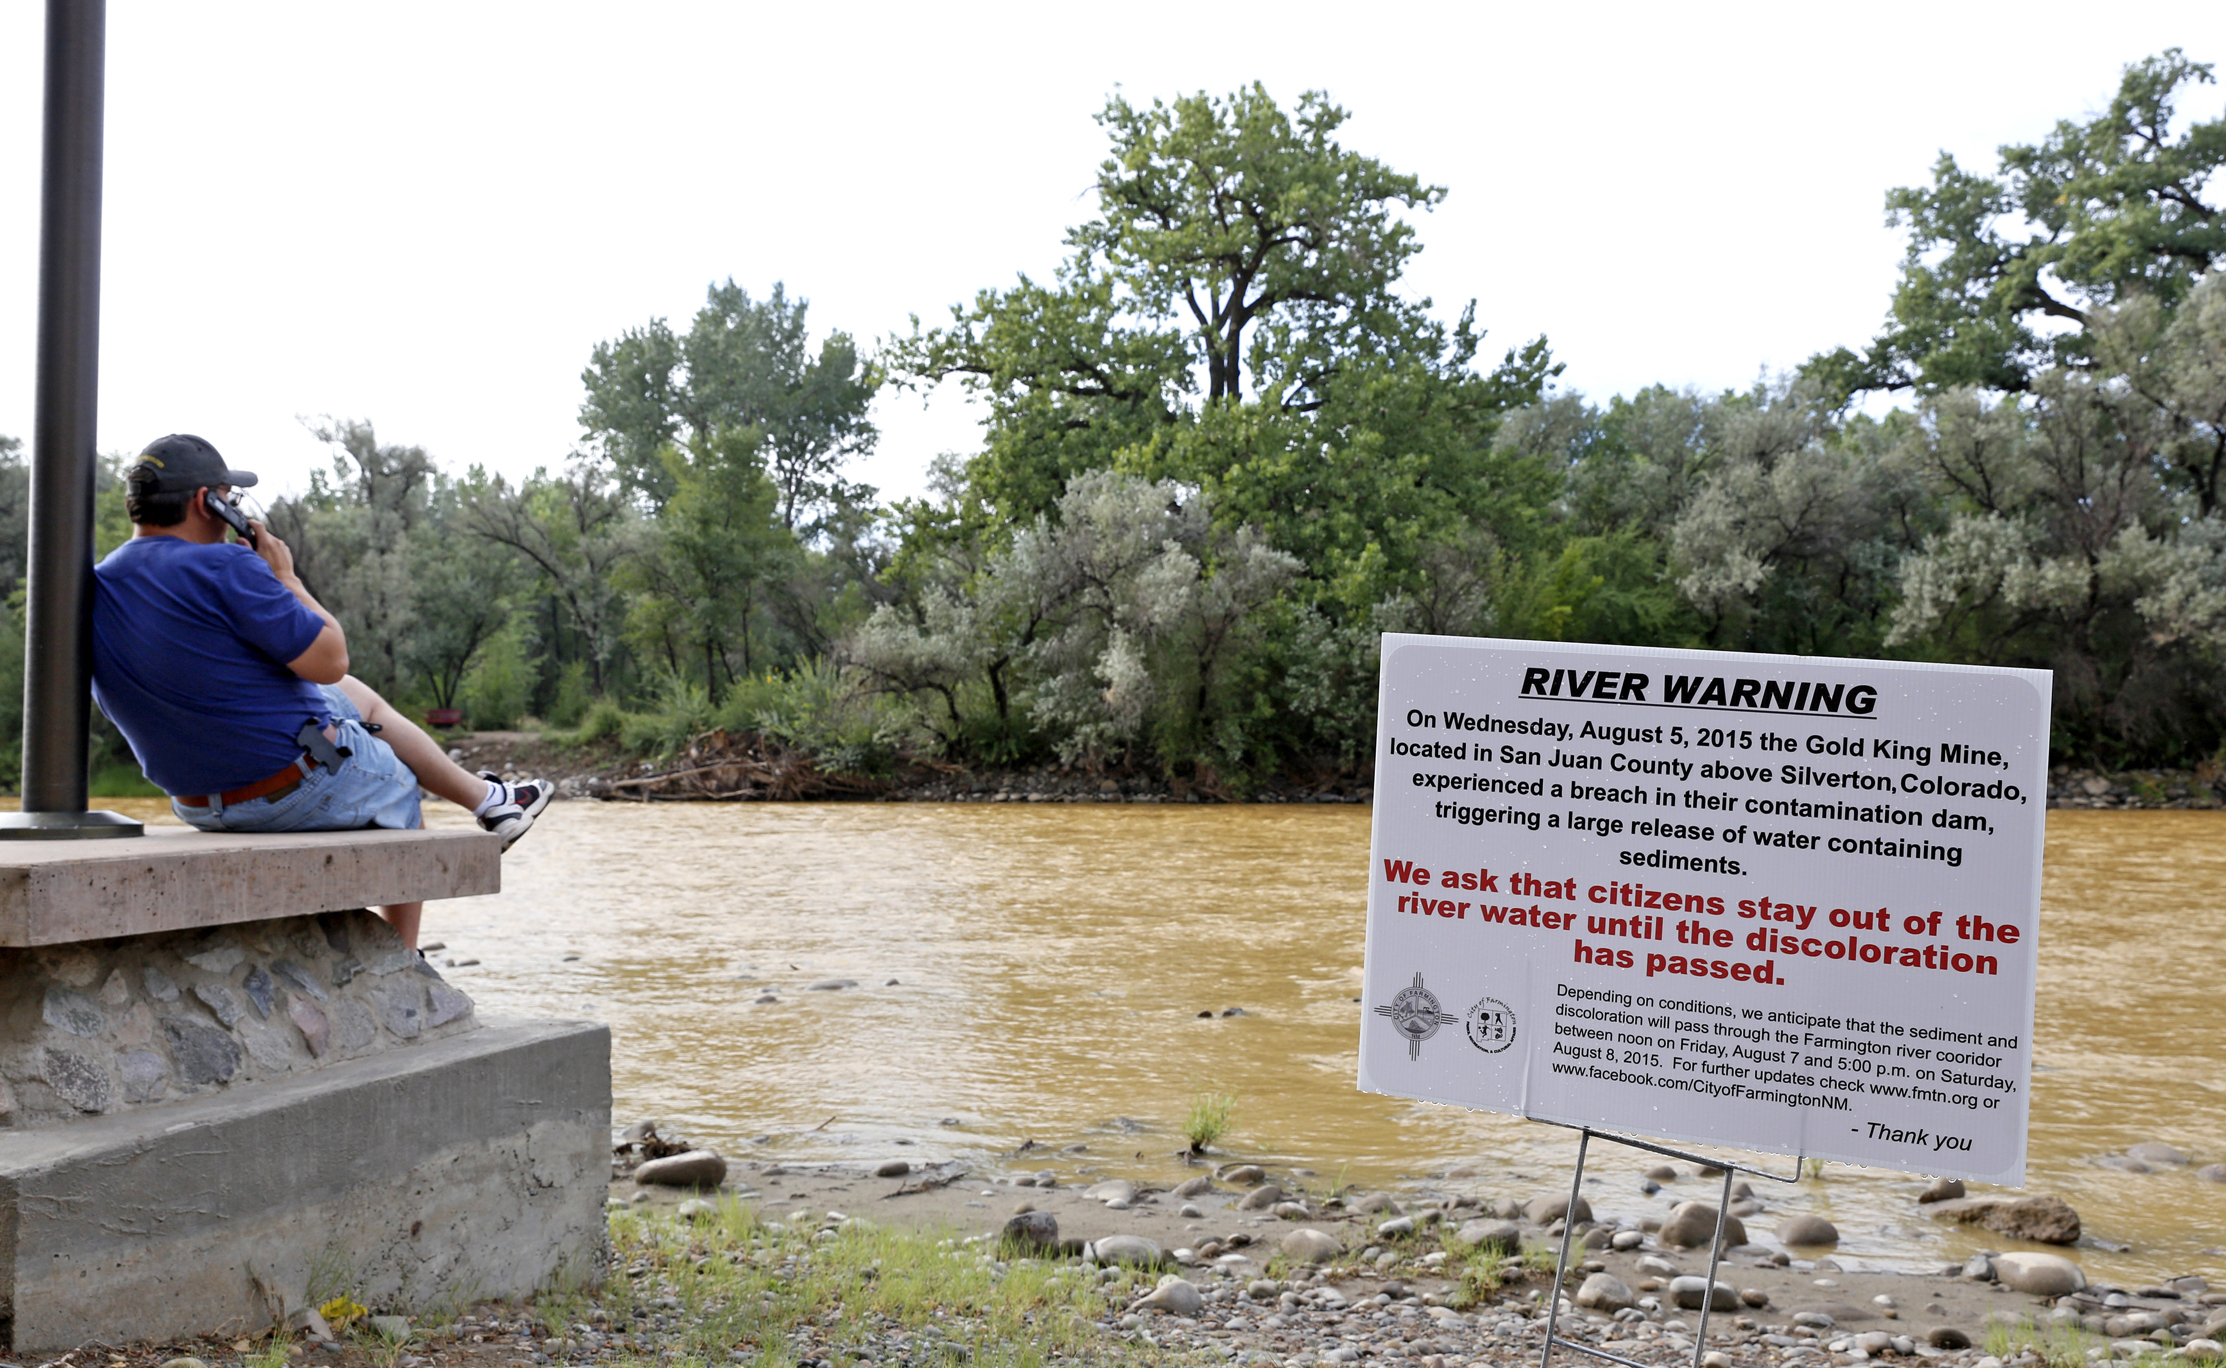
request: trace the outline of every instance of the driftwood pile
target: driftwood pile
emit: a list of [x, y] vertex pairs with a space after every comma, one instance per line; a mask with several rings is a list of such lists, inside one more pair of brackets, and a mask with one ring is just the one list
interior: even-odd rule
[[898, 786], [898, 780], [821, 771], [808, 754], [755, 732], [735, 733], [717, 729], [701, 734], [659, 768], [635, 776], [604, 781], [594, 786], [595, 797], [636, 801], [770, 801], [833, 797], [871, 797]]

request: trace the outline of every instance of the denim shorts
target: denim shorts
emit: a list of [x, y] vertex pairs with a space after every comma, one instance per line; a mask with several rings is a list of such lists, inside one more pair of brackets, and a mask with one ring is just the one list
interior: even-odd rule
[[335, 725], [334, 746], [351, 752], [334, 771], [314, 765], [293, 791], [228, 806], [215, 798], [208, 807], [190, 807], [172, 800], [174, 814], [199, 830], [217, 832], [282, 832], [373, 828], [416, 829], [422, 826], [419, 781], [385, 741], [364, 730], [361, 714], [338, 686], [320, 685]]

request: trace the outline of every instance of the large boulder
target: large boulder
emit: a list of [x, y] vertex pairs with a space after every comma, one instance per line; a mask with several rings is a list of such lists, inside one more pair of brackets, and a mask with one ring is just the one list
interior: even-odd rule
[[1520, 1252], [1521, 1242], [1520, 1228], [1514, 1222], [1481, 1217], [1464, 1222], [1456, 1232], [1456, 1241], [1503, 1255], [1511, 1255]]
[[1210, 1176], [1200, 1175], [1187, 1180], [1173, 1189], [1172, 1195], [1181, 1198], [1190, 1198], [1210, 1194], [1213, 1190], [1213, 1181]]
[[2012, 1252], [1997, 1256], [1994, 1261], [1995, 1272], [1999, 1281], [2015, 1290], [2038, 1296], [2058, 1297], [2082, 1290], [2087, 1286], [2083, 1272], [2077, 1264], [2062, 1256], [2033, 1252]]
[[[1717, 1226], [1717, 1207], [1701, 1202], [1687, 1202], [1677, 1206], [1658, 1234], [1663, 1243], [1687, 1248], [1708, 1246]], [[1747, 1244], [1746, 1232], [1740, 1218], [1726, 1214], [1723, 1219], [1723, 1241], [1727, 1246]]]
[[633, 1176], [637, 1184], [697, 1188], [718, 1187], [725, 1179], [728, 1167], [726, 1159], [715, 1152], [707, 1150], [689, 1150], [681, 1153], [643, 1162], [634, 1171]]
[[1841, 1302], [1810, 1302], [1788, 1308], [1788, 1317], [1793, 1323], [1818, 1328], [1828, 1328], [1874, 1317], [1876, 1310]]
[[1601, 1272], [1589, 1275], [1579, 1289], [1574, 1300], [1578, 1306], [1611, 1314], [1635, 1305], [1635, 1296], [1627, 1285], [1610, 1273]]
[[1278, 1183], [1265, 1183], [1249, 1192], [1238, 1204], [1238, 1210], [1269, 1210], [1283, 1200], [1283, 1191]]
[[1155, 1241], [1146, 1237], [1130, 1234], [1118, 1234], [1097, 1239], [1090, 1248], [1097, 1262], [1130, 1264], [1148, 1267], [1158, 1265], [1165, 1257], [1162, 1247]]
[[1544, 1226], [1567, 1216], [1578, 1223], [1593, 1221], [1594, 1217], [1588, 1201], [1580, 1195], [1575, 1200], [1573, 1216], [1570, 1211], [1571, 1203], [1569, 1197], [1564, 1196], [1543, 1196], [1528, 1202], [1524, 1213], [1532, 1224]]
[[1960, 1178], [1943, 1177], [1933, 1179], [1916, 1199], [1921, 1205], [1964, 1198], [1967, 1194], [1964, 1182]]
[[1782, 1222], [1777, 1229], [1778, 1239], [1787, 1246], [1828, 1246], [1837, 1244], [1840, 1237], [1836, 1228], [1830, 1221], [1818, 1216], [1805, 1214], [1791, 1217]]
[[[1695, 1310], [1701, 1309], [1710, 1287], [1709, 1281], [1705, 1276], [1686, 1275], [1671, 1279], [1667, 1289], [1674, 1304], [1681, 1308]], [[1719, 1281], [1714, 1284], [1713, 1310], [1736, 1310], [1741, 1304], [1737, 1290], [1729, 1284]]]
[[1335, 1258], [1344, 1251], [1341, 1242], [1334, 1236], [1313, 1227], [1302, 1227], [1292, 1231], [1283, 1238], [1280, 1247], [1286, 1256], [1304, 1263], [1323, 1263]]
[[2081, 1235], [2081, 1221], [2075, 1210], [2057, 1196], [1982, 1196], [1942, 1201], [1932, 1205], [1933, 1213], [1962, 1223], [1975, 1224], [2009, 1238], [2061, 1245], [2075, 1244]]
[[1197, 1286], [1174, 1274], [1167, 1274], [1162, 1277], [1153, 1291], [1143, 1297], [1135, 1304], [1138, 1309], [1153, 1309], [1180, 1316], [1196, 1316], [1204, 1309], [1205, 1301]]
[[1045, 1211], [1030, 1211], [1014, 1215], [1007, 1221], [1001, 1233], [1001, 1243], [1008, 1248], [1023, 1253], [1049, 1252], [1058, 1250], [1060, 1242], [1058, 1222], [1055, 1214]]

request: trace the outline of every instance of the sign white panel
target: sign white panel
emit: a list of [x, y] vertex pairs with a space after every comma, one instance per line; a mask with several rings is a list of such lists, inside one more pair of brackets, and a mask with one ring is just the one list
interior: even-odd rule
[[1363, 1089], [1611, 1130], [2017, 1185], [2025, 1163], [2051, 675], [2035, 671], [1387, 634], [1383, 646], [1359, 1087]]

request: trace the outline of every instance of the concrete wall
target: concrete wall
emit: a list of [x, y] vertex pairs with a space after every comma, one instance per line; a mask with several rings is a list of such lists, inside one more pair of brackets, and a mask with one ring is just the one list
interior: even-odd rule
[[598, 1024], [487, 1019], [481, 1030], [138, 1111], [87, 1117], [59, 1127], [7, 1132], [0, 1144], [0, 1348], [50, 1354], [97, 1339], [112, 1344], [264, 1329], [307, 1305], [311, 1296], [347, 1292], [371, 1306], [419, 1309], [447, 1297], [520, 1296], [565, 1273], [589, 1277], [605, 1256], [604, 1186], [609, 1164], [609, 1031]]

